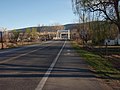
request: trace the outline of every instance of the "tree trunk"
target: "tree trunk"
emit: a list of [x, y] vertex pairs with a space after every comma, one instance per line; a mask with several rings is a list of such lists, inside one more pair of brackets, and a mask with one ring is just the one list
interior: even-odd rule
[[118, 34], [120, 34], [120, 24], [118, 24], [117, 26], [118, 28], [118, 32], [119, 30]]
[[120, 44], [119, 39], [120, 41], [120, 25], [118, 23], [117, 28], [118, 26], [118, 30], [117, 41], [118, 46]]

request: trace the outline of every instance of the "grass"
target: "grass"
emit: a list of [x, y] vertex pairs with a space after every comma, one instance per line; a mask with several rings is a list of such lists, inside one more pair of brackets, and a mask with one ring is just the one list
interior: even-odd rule
[[85, 59], [85, 60], [94, 70], [97, 74], [98, 75], [102, 77], [104, 77], [116, 79], [120, 79], [120, 71], [113, 67], [112, 63], [108, 62], [110, 61], [106, 59], [101, 57], [101, 56], [98, 55], [94, 53], [87, 51], [83, 49], [81, 48], [83, 47], [79, 47], [79, 46], [76, 42], [72, 42], [72, 44], [73, 46], [80, 55], [81, 57]]

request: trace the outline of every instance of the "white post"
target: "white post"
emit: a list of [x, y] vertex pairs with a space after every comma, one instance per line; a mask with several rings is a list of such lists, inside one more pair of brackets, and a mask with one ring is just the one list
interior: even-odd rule
[[58, 39], [59, 35], [59, 31], [58, 33], [59, 29], [57, 32], [56, 39]]
[[62, 33], [60, 33], [60, 39], [62, 39]]
[[68, 30], [68, 39], [70, 39], [70, 30]]

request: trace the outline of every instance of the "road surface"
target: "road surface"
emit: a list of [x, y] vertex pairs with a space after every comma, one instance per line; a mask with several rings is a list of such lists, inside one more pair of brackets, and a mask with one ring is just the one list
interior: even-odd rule
[[19, 48], [4, 50], [0, 50], [0, 90], [112, 90], [110, 87], [105, 84], [100, 80], [98, 80], [94, 74], [90, 71], [89, 67], [85, 62], [74, 50], [71, 46], [69, 41], [52, 41], [48, 42], [37, 45], [28, 46]]

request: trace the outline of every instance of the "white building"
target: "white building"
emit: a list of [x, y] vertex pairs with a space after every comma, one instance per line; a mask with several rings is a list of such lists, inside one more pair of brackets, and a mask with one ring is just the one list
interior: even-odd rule
[[104, 44], [104, 45], [108, 44], [106, 45], [120, 45], [120, 34], [113, 40], [109, 39], [105, 39]]
[[105, 44], [110, 45], [115, 45], [115, 40], [105, 39], [104, 45], [107, 45]]
[[55, 38], [53, 39], [70, 39], [70, 30], [58, 30]]
[[120, 45], [120, 34], [118, 34], [118, 35], [115, 39], [115, 44], [116, 44]]

